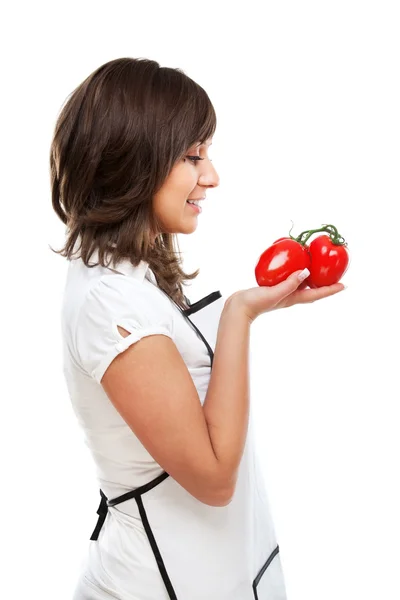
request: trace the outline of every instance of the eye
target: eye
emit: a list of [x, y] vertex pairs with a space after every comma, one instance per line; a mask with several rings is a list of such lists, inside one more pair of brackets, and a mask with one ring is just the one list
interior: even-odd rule
[[[186, 156], [186, 158], [190, 160], [195, 166], [197, 163], [197, 161], [204, 160], [205, 160], [205, 158], [197, 156]], [[209, 158], [210, 162], [212, 162], [211, 158], [210, 160]]]
[[197, 156], [186, 156], [187, 159], [191, 161], [194, 165], [197, 165], [197, 161], [204, 160], [204, 158]]

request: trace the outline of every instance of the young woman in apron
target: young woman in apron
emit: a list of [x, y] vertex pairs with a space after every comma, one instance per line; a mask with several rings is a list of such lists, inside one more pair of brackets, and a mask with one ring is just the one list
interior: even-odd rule
[[[234, 489], [219, 499], [189, 491], [188, 457], [192, 451], [190, 435], [186, 446], [173, 458], [168, 450], [189, 426], [179, 415], [166, 436], [159, 416], [172, 409], [174, 393], [159, 398], [158, 410], [150, 420], [145, 401], [136, 422], [131, 416], [132, 405], [153, 385], [151, 379], [141, 380], [135, 392], [123, 401], [124, 385], [129, 386], [134, 374], [126, 361], [140, 339], [151, 336], [155, 357], [162, 335], [171, 338], [192, 380], [202, 407], [213, 402], [214, 416], [227, 389], [232, 401], [222, 420], [233, 425], [235, 415], [246, 414], [247, 394], [239, 391], [247, 388], [245, 365], [250, 324], [265, 311], [326, 297], [343, 289], [339, 284], [318, 290], [305, 290], [296, 273], [277, 286], [237, 291], [226, 300], [218, 289], [193, 303], [169, 288], [163, 258], [154, 262], [151, 249], [135, 244], [143, 219], [138, 198], [128, 199], [126, 186], [134, 186], [134, 176], [130, 172], [114, 201], [116, 208], [113, 213], [105, 168], [125, 159], [121, 147], [113, 145], [118, 138], [127, 153], [145, 122], [142, 144], [132, 156], [132, 166], [139, 162], [138, 175], [144, 199], [153, 163], [145, 161], [147, 141], [155, 124], [153, 146], [161, 146], [161, 186], [154, 183], [147, 205], [153, 244], [158, 236], [194, 232], [199, 212], [185, 200], [204, 197], [207, 189], [219, 185], [218, 176], [206, 154], [215, 129], [215, 116], [206, 94], [183, 74], [171, 69], [167, 73], [156, 62], [121, 58], [106, 65], [80, 86], [60, 116], [52, 147], [53, 206], [71, 231], [65, 255], [70, 259], [62, 308], [62, 326], [64, 345], [64, 372], [71, 401], [96, 466], [100, 491], [97, 523], [91, 536], [88, 555], [74, 593], [74, 600], [255, 600], [286, 600], [286, 595], [278, 544], [254, 444], [251, 407], [248, 403], [248, 419], [236, 419], [237, 432], [235, 447], [223, 446], [224, 458], [229, 455]], [[143, 88], [146, 104], [136, 98], [135, 113], [128, 93], [126, 110], [131, 110], [131, 122], [120, 121], [120, 103], [124, 90], [136, 94]], [[219, 362], [239, 367], [226, 372], [224, 381], [212, 380], [220, 393], [208, 396], [218, 346]], [[191, 154], [166, 165], [166, 142], [171, 144], [171, 157], [181, 156], [180, 135], [193, 143], [186, 145]], [[209, 428], [210, 441], [219, 449], [224, 422]], [[92, 170], [86, 165], [79, 180], [79, 153], [90, 149]], [[163, 373], [153, 355], [147, 359], [158, 384], [169, 372]], [[113, 109], [119, 112], [115, 127], [125, 127], [118, 137], [112, 127]], [[97, 140], [100, 112], [106, 136]], [[108, 122], [101, 110], [101, 97], [107, 98]], [[157, 246], [171, 258], [171, 245]], [[160, 459], [157, 463], [149, 449], [156, 447]], [[175, 477], [160, 465], [170, 463]], [[82, 189], [91, 176], [92, 181], [85, 195]], [[58, 199], [63, 180], [63, 207]], [[85, 127], [80, 118], [95, 119]], [[108, 256], [118, 257], [109, 267]], [[86, 142], [79, 146], [79, 131]], [[95, 136], [90, 145], [84, 136]], [[131, 218], [131, 229], [123, 220]], [[206, 141], [193, 147], [194, 140]]]

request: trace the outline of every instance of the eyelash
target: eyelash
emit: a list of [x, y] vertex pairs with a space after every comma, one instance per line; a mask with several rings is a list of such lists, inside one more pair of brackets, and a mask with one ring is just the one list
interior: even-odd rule
[[[190, 160], [195, 166], [197, 162], [197, 161], [204, 160], [205, 160], [204, 158], [197, 156], [186, 156], [186, 158]], [[210, 161], [211, 162], [212, 162], [211, 158]]]

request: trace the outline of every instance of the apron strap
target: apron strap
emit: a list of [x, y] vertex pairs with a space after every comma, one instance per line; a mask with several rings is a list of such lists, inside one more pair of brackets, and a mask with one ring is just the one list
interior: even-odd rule
[[97, 540], [100, 531], [106, 518], [108, 511], [107, 499], [101, 489], [100, 490], [101, 500], [98, 509], [97, 508], [98, 520], [96, 526], [89, 540]]
[[107, 515], [109, 506], [113, 507], [118, 504], [133, 498], [140, 498], [142, 494], [147, 492], [155, 487], [163, 481], [170, 475], [166, 472], [164, 472], [149, 483], [145, 484], [134, 490], [130, 491], [110, 500], [109, 501], [100, 488], [101, 501], [97, 510], [98, 518], [96, 526], [89, 540], [97, 540], [99, 534]]

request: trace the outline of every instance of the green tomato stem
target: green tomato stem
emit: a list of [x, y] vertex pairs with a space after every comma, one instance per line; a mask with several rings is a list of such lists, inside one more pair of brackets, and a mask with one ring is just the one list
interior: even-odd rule
[[299, 243], [304, 246], [313, 234], [320, 232], [328, 233], [329, 237], [333, 244], [338, 245], [347, 245], [344, 238], [339, 234], [337, 228], [333, 225], [323, 225], [322, 227], [317, 229], [304, 231], [296, 238], [290, 235], [290, 231], [289, 233], [290, 237]]

